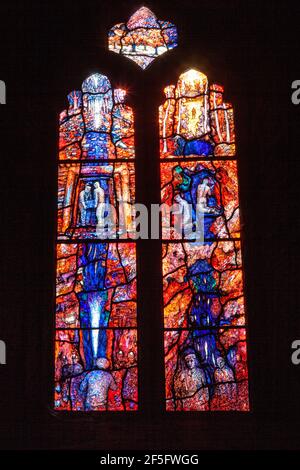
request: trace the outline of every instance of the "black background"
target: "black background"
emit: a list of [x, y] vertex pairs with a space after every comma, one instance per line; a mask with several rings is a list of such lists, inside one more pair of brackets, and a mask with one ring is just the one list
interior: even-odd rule
[[[7, 104], [0, 107], [1, 205], [0, 217], [1, 263], [0, 338], [7, 343], [7, 366], [0, 366], [0, 448], [5, 449], [146, 449], [150, 450], [211, 449], [300, 449], [300, 368], [291, 364], [291, 342], [300, 337], [299, 282], [299, 142], [300, 108], [291, 103], [291, 82], [300, 78], [300, 42], [298, 36], [300, 17], [300, 2], [195, 0], [144, 3], [161, 19], [168, 19], [177, 25], [179, 32], [179, 48], [160, 57], [146, 72], [127, 59], [107, 51], [106, 33], [111, 26], [127, 19], [142, 4], [132, 1], [61, 1], [57, 3], [38, 1], [2, 2], [0, 79], [5, 80], [7, 87]], [[53, 366], [54, 246], [55, 241], [58, 113], [66, 107], [66, 96], [72, 89], [79, 89], [83, 80], [94, 71], [107, 74], [114, 86], [126, 86], [136, 116], [137, 202], [159, 202], [157, 106], [163, 101], [163, 86], [176, 82], [179, 74], [192, 66], [207, 74], [210, 81], [224, 84], [226, 100], [234, 104], [238, 150], [249, 339], [251, 413], [165, 413], [163, 401], [163, 373], [160, 301], [161, 294], [159, 241], [139, 242], [140, 396], [140, 411], [136, 413], [77, 414], [68, 416], [51, 411]]]

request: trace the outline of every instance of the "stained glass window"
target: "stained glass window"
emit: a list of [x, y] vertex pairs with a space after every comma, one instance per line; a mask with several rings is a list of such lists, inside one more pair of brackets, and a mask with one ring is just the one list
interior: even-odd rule
[[167, 21], [158, 20], [152, 11], [145, 7], [140, 7], [130, 18], [127, 23], [121, 23], [114, 26], [109, 32], [109, 50], [125, 56], [138, 64], [141, 68], [145, 69], [159, 56], [171, 49], [177, 47], [177, 29], [173, 24]]
[[[136, 410], [138, 405], [137, 382], [136, 252], [135, 242], [129, 241], [132, 221], [130, 204], [134, 202], [135, 192], [133, 111], [125, 104], [126, 92], [121, 89], [113, 89], [107, 77], [95, 73], [83, 82], [81, 91], [74, 91], [68, 95], [69, 107], [60, 114], [60, 128], [58, 174], [58, 211], [55, 354], [55, 409], [73, 411]], [[115, 229], [109, 231], [99, 223], [110, 209], [121, 206], [115, 217], [108, 217]]]
[[[238, 181], [233, 109], [223, 98], [223, 86], [209, 83], [207, 77], [199, 71], [191, 69], [180, 76], [177, 84], [165, 87], [165, 101], [159, 110], [161, 203], [170, 208], [177, 204], [184, 211], [190, 211], [185, 228], [189, 227], [189, 238], [170, 223], [168, 211], [162, 213], [162, 262], [163, 284], [166, 410], [171, 411], [249, 411], [246, 330], [240, 227]], [[134, 212], [135, 194], [135, 170], [134, 119], [131, 107], [126, 104], [126, 91], [119, 88], [114, 89], [106, 76], [96, 73], [85, 80], [80, 91], [73, 91], [68, 96], [68, 108], [60, 114], [59, 129], [56, 326], [55, 337], [55, 409], [70, 411], [138, 410], [137, 380], [137, 324], [136, 253]], [[160, 54], [177, 46], [177, 29], [172, 23], [158, 20], [148, 8], [142, 7], [125, 23], [118, 24], [109, 31], [109, 49], [132, 60], [145, 70]]]
[[180, 76], [176, 86], [172, 85], [165, 88], [166, 101], [160, 108], [160, 148], [161, 200], [169, 207], [176, 202], [182, 205], [189, 204], [194, 221], [198, 210], [202, 216], [202, 239], [192, 241], [174, 229], [167, 230], [162, 217], [162, 259], [163, 281], [166, 409], [170, 411], [249, 410], [245, 311], [244, 306], [237, 167], [233, 114], [232, 106], [223, 99], [223, 86], [208, 83], [207, 76], [196, 70], [190, 70]]

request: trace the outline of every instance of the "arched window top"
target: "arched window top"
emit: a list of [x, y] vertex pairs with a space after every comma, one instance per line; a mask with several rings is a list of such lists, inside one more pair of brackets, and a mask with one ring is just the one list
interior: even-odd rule
[[85, 93], [105, 93], [111, 89], [111, 85], [110, 82], [106, 76], [99, 73], [95, 73], [83, 81], [82, 86], [82, 91]]
[[190, 97], [194, 97], [200, 94], [207, 93], [208, 85], [208, 81], [207, 76], [195, 69], [191, 69], [180, 75], [176, 88], [176, 96], [179, 97], [185, 96]]
[[158, 56], [177, 46], [177, 29], [175, 25], [167, 21], [158, 20], [154, 13], [149, 9], [145, 7], [140, 7], [129, 19], [127, 23], [120, 23], [112, 27], [108, 34], [108, 42], [109, 50], [122, 55], [132, 60], [145, 70]]
[[107, 77], [100, 73], [94, 73], [84, 80], [82, 84], [82, 91], [75, 90], [68, 94], [68, 108], [63, 110], [60, 114], [60, 138], [59, 145], [60, 149], [59, 160], [103, 160], [126, 159], [134, 158], [134, 128], [132, 108], [126, 104], [126, 90], [119, 88], [114, 88]]
[[172, 158], [192, 156], [213, 157], [230, 157], [235, 156], [235, 136], [232, 104], [223, 101], [223, 87], [216, 84], [210, 84], [206, 75], [195, 69], [191, 69], [180, 75], [176, 85], [168, 85], [164, 90], [166, 98], [164, 104], [160, 106], [161, 158]]
[[63, 112], [69, 116], [75, 114], [81, 111], [83, 100], [82, 94], [104, 94], [102, 95], [109, 94], [113, 97], [115, 104], [121, 104], [125, 102], [126, 90], [119, 88], [113, 89], [109, 80], [106, 76], [99, 73], [95, 73], [83, 81], [82, 86], [82, 91], [77, 90], [71, 91], [67, 97], [69, 105], [68, 111]]
[[201, 72], [195, 69], [190, 69], [180, 75], [176, 85], [169, 85], [164, 88], [164, 92], [167, 99], [168, 98], [195, 97], [200, 94], [206, 94], [212, 92], [224, 93], [224, 87], [218, 84], [209, 84], [207, 76]]

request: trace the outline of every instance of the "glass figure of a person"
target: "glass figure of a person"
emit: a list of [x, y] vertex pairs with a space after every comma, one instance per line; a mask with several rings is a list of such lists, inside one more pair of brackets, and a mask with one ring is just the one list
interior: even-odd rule
[[187, 201], [181, 196], [180, 192], [176, 192], [174, 198], [174, 203], [178, 205], [176, 212], [176, 216], [174, 218], [175, 229], [179, 230], [180, 235], [188, 234], [191, 229], [192, 225], [192, 214], [191, 207]]
[[181, 403], [184, 410], [197, 411], [204, 411], [209, 409], [209, 393], [204, 372], [200, 367], [196, 354], [192, 351], [186, 351], [184, 358], [184, 366], [182, 370], [179, 370], [174, 379], [174, 384], [176, 399]]
[[76, 400], [78, 384], [82, 380], [80, 376], [83, 371], [83, 367], [78, 361], [77, 355], [72, 355], [72, 363], [67, 362], [66, 357], [62, 369], [61, 373], [61, 377], [62, 387], [61, 385], [62, 400], [66, 403], [73, 404]]
[[108, 359], [104, 358], [98, 358], [96, 362], [97, 369], [89, 372], [87, 374], [81, 383], [80, 388], [80, 392], [85, 396], [84, 403], [84, 407], [85, 411], [98, 411], [107, 409], [108, 401], [108, 394], [109, 390], [117, 391], [117, 385], [113, 376], [109, 370], [110, 365]]
[[205, 213], [214, 213], [215, 211], [214, 207], [209, 207], [207, 203], [208, 196], [212, 195], [211, 194], [211, 189], [208, 183], [210, 183], [209, 182], [208, 178], [204, 178], [202, 182], [203, 183], [200, 183], [197, 189], [197, 208], [200, 212]]
[[92, 198], [92, 188], [90, 183], [87, 183], [84, 189], [80, 192], [79, 197], [80, 222], [81, 225], [84, 226], [88, 225], [89, 221], [89, 214], [88, 212], [90, 208], [89, 209], [90, 202]]
[[96, 211], [97, 224], [100, 225], [103, 220], [104, 216], [105, 208], [105, 193], [103, 189], [98, 181], [97, 180], [94, 184], [94, 196]]
[[226, 363], [223, 357], [218, 357], [216, 361], [217, 366], [214, 372], [214, 395], [212, 399], [212, 408], [214, 409], [223, 410], [234, 409], [236, 405], [237, 399], [237, 389], [234, 375], [231, 369]]

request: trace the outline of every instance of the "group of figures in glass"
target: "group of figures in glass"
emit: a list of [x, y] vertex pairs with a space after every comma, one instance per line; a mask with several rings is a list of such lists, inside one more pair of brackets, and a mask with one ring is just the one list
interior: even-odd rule
[[100, 221], [103, 217], [103, 213], [105, 208], [105, 194], [98, 181], [94, 183], [86, 183], [84, 189], [80, 192], [79, 197], [80, 223], [81, 226], [92, 225], [96, 225], [96, 220]]
[[[223, 101], [223, 87], [209, 83], [206, 76], [193, 68], [180, 76], [177, 84], [165, 88], [165, 102], [159, 108], [161, 202], [171, 207], [175, 203], [192, 211], [192, 219], [197, 218], [197, 208], [204, 217], [203, 241], [187, 241], [170, 228], [162, 216], [162, 255], [164, 322], [166, 409], [170, 411], [249, 410], [246, 336], [240, 231], [237, 166], [232, 105]], [[84, 81], [81, 90], [68, 94], [69, 108], [61, 113], [58, 198], [57, 285], [55, 375], [55, 408], [59, 410], [88, 411], [123, 410], [138, 410], [137, 346], [138, 342], [136, 271], [136, 241], [104, 241], [95, 228], [104, 216], [108, 203], [117, 207], [122, 201], [126, 231], [132, 222], [131, 205], [135, 203], [134, 130], [133, 110], [125, 103], [125, 90], [113, 89], [107, 77], [95, 73]], [[144, 6], [134, 14], [127, 23], [117, 25], [109, 32], [109, 49], [133, 60], [144, 69], [158, 56], [177, 45], [176, 26], [159, 20]]]

